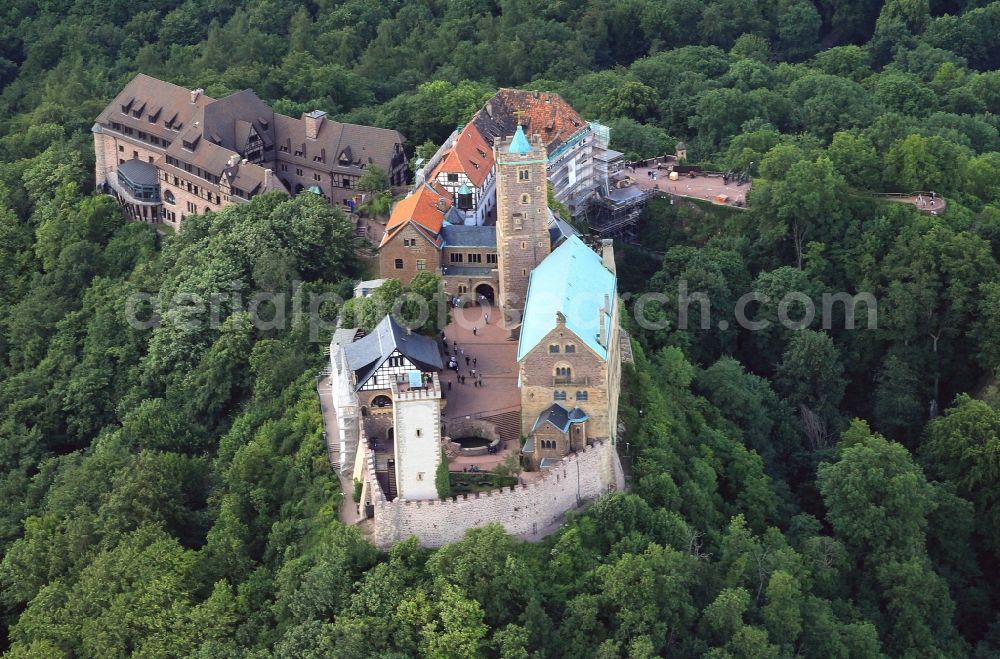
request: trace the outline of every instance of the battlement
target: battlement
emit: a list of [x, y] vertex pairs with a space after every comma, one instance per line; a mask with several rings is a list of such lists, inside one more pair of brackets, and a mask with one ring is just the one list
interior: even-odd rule
[[392, 382], [390, 387], [394, 401], [406, 401], [436, 399], [441, 399], [441, 388], [439, 379], [436, 373], [422, 374], [422, 386], [416, 387], [412, 386], [410, 382]]
[[596, 441], [585, 450], [569, 455], [544, 473], [538, 481], [488, 491], [453, 496], [446, 499], [379, 501], [375, 503], [375, 524], [372, 538], [376, 545], [384, 548], [414, 535], [423, 546], [436, 547], [463, 539], [467, 530], [498, 522], [510, 533], [530, 538], [537, 537], [548, 528], [561, 522], [566, 512], [610, 492], [624, 488], [624, 475], [613, 443], [605, 438]]

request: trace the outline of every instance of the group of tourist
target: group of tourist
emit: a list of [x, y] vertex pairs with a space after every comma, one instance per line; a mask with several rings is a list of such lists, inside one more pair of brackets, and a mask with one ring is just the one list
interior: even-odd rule
[[[450, 348], [447, 338], [442, 331], [441, 338], [443, 349], [448, 359], [448, 368], [455, 371], [457, 382], [462, 385], [466, 384], [466, 377], [472, 377], [474, 387], [483, 387], [484, 385], [481, 372], [477, 370], [477, 358], [466, 355], [463, 347], [459, 346], [456, 341], [452, 341]], [[465, 367], [468, 371], [468, 376], [460, 372], [460, 366], [463, 359], [465, 363]], [[447, 387], [450, 392], [452, 384], [449, 380]]]

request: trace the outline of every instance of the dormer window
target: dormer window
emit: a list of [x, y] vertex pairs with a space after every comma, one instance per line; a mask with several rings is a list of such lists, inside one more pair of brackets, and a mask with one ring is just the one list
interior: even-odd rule
[[349, 165], [353, 162], [353, 158], [352, 153], [349, 146], [343, 150], [339, 156], [338, 160], [341, 165]]

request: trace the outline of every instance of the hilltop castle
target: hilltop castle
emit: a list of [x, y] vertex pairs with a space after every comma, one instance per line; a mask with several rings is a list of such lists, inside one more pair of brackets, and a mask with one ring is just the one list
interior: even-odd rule
[[[329, 437], [332, 462], [359, 484], [359, 507], [373, 541], [383, 547], [412, 535], [432, 546], [460, 539], [467, 528], [498, 521], [510, 532], [529, 536], [558, 522], [568, 509], [625, 484], [616, 451], [621, 365], [628, 338], [620, 329], [613, 242], [605, 239], [596, 251], [548, 208], [548, 188], [553, 162], [545, 138], [517, 123], [508, 134], [493, 134], [488, 151], [474, 123], [464, 126], [428, 178], [419, 177], [413, 192], [395, 206], [380, 245], [381, 276], [408, 281], [423, 270], [442, 273], [448, 294], [494, 317], [494, 325], [518, 342], [503, 368], [516, 376], [516, 427], [512, 437], [493, 425], [494, 416], [451, 412], [450, 390], [443, 387], [443, 360], [432, 359], [451, 346], [407, 332], [388, 316], [367, 337], [352, 329], [337, 330], [330, 345], [330, 365], [320, 395], [328, 386], [336, 437]], [[519, 486], [488, 493], [441, 498], [434, 478], [450, 466], [458, 451], [452, 439], [470, 434], [487, 439], [494, 448], [514, 442], [522, 473]], [[552, 95], [538, 95], [543, 103], [553, 103]], [[504, 131], [502, 122], [493, 122], [493, 130]]]

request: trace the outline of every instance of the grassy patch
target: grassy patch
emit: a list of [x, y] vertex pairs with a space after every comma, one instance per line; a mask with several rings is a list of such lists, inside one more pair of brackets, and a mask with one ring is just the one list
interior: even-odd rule
[[452, 495], [456, 495], [493, 490], [517, 485], [518, 481], [516, 477], [499, 476], [491, 473], [450, 472], [450, 478]]

